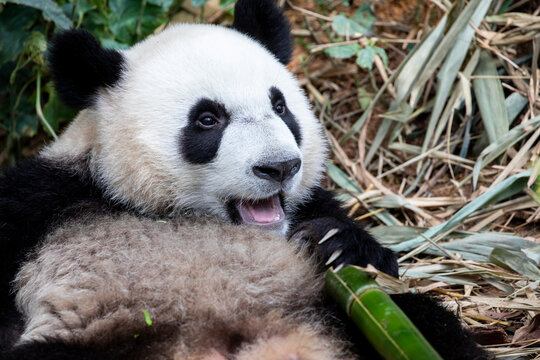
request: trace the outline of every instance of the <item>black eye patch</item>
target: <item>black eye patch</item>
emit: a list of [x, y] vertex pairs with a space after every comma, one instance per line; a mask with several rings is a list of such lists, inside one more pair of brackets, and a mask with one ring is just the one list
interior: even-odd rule
[[298, 146], [302, 145], [301, 144], [302, 140], [301, 132], [297, 121], [295, 117], [287, 106], [285, 99], [281, 91], [275, 87], [270, 87], [270, 99], [272, 106], [274, 112], [282, 119], [289, 129], [293, 135]]
[[203, 164], [212, 161], [215, 157], [220, 146], [221, 140], [225, 129], [229, 123], [230, 117], [223, 104], [206, 98], [202, 98], [190, 110], [188, 116], [188, 123], [182, 130], [179, 141], [181, 154], [188, 162], [195, 164]]

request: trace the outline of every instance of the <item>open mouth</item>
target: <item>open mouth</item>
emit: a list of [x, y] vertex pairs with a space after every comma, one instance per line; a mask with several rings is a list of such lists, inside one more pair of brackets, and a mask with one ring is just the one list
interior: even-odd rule
[[283, 209], [279, 195], [277, 194], [266, 199], [248, 200], [237, 201], [235, 205], [244, 223], [261, 226], [266, 226], [279, 224], [285, 219], [285, 215]]

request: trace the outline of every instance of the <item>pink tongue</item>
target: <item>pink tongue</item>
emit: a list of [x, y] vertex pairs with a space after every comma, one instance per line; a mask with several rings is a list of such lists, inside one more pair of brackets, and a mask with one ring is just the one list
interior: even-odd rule
[[274, 205], [272, 199], [267, 199], [254, 203], [244, 204], [252, 216], [255, 222], [263, 223], [267, 223], [275, 221], [279, 216], [278, 209]]
[[282, 220], [283, 214], [278, 196], [276, 194], [274, 197], [267, 199], [248, 202], [242, 202], [239, 207], [240, 213], [244, 221], [248, 223], [254, 223], [265, 224], [274, 223]]

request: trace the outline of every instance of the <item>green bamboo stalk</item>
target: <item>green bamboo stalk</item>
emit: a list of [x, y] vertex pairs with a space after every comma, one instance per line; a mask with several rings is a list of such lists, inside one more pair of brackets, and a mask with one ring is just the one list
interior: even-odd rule
[[356, 324], [383, 358], [387, 360], [443, 360], [396, 304], [391, 300], [390, 296], [383, 291], [368, 274], [356, 267], [348, 266], [336, 272], [331, 269], [327, 271], [325, 281], [326, 289], [338, 304]]

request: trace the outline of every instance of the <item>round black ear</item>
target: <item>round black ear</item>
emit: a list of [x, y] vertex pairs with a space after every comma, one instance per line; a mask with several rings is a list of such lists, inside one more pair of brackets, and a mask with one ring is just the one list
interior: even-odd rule
[[96, 38], [86, 31], [73, 29], [61, 32], [55, 37], [49, 50], [49, 61], [56, 90], [61, 100], [67, 105], [77, 110], [81, 110], [90, 106], [95, 102], [98, 88], [108, 86], [114, 86], [121, 76], [124, 59], [121, 53], [115, 50], [103, 48]]
[[292, 55], [292, 41], [289, 21], [284, 15], [282, 10], [275, 4], [273, 0], [238, 0], [235, 6], [235, 18], [232, 27], [238, 31], [246, 34], [262, 44], [277, 57], [280, 62], [284, 64], [288, 64]]

